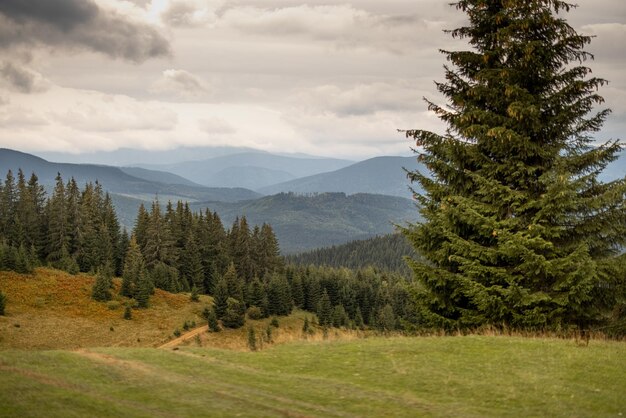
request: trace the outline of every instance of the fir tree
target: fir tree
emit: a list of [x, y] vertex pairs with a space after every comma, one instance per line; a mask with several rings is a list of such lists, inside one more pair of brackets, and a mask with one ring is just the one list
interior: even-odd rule
[[321, 298], [319, 304], [317, 311], [319, 325], [325, 327], [332, 325], [332, 320], [333, 308], [328, 293], [324, 290]]
[[187, 283], [189, 287], [194, 288], [201, 293], [205, 293], [204, 284], [204, 272], [200, 254], [193, 232], [190, 230], [186, 239], [184, 248], [180, 255], [180, 266], [181, 278]]
[[432, 174], [413, 172], [409, 177], [420, 184], [425, 193], [416, 195], [424, 221], [405, 232], [415, 247], [429, 263], [410, 263], [424, 290], [415, 291], [425, 319], [433, 325], [447, 327], [474, 327], [487, 324], [539, 329], [566, 327], [573, 324], [583, 327], [602, 320], [603, 309], [613, 307], [615, 291], [623, 277], [611, 277], [620, 248], [626, 240], [626, 179], [603, 183], [597, 177], [620, 149], [617, 139], [595, 148], [592, 134], [600, 129], [609, 111], [588, 115], [603, 100], [596, 92], [606, 81], [590, 76], [591, 70], [580, 63], [592, 57], [582, 49], [592, 38], [578, 34], [561, 15], [573, 6], [561, 1], [501, 1], [463, 0], [455, 3], [457, 9], [467, 14], [469, 24], [451, 32], [452, 36], [468, 41], [471, 50], [444, 52], [452, 65], [446, 68], [446, 82], [437, 84], [438, 90], [449, 100], [445, 107], [429, 102], [429, 108], [449, 126], [445, 135], [419, 130], [406, 132], [421, 150], [420, 159]]
[[222, 319], [225, 315], [226, 311], [228, 307], [228, 297], [229, 299], [228, 285], [225, 279], [223, 278], [218, 281], [218, 282], [215, 288], [214, 296], [214, 309], [218, 319]]
[[110, 270], [106, 268], [102, 268], [98, 270], [96, 275], [96, 279], [92, 289], [92, 299], [101, 302], [107, 301], [111, 299], [111, 295], [110, 291], [111, 283]]
[[133, 297], [141, 276], [145, 273], [145, 265], [134, 234], [130, 240], [129, 247], [125, 258], [125, 262], [122, 277], [122, 284], [120, 290], [120, 294], [127, 297]]
[[222, 323], [224, 327], [231, 328], [235, 329], [243, 326], [245, 322], [245, 311], [243, 302], [237, 300], [232, 298], [228, 298], [227, 303], [227, 307], [225, 312], [222, 318]]
[[2, 291], [0, 289], [0, 316], [4, 316], [5, 314], [6, 302], [6, 298]]
[[220, 330], [218, 319], [216, 314], [215, 309], [211, 308], [208, 312], [207, 318], [208, 328], [210, 332], [219, 332]]
[[249, 307], [256, 307], [260, 309], [261, 313], [261, 317], [268, 317], [268, 300], [266, 291], [265, 287], [261, 281], [256, 277], [249, 285], [246, 294], [246, 302]]
[[268, 313], [271, 315], [288, 315], [291, 313], [293, 306], [293, 302], [290, 291], [289, 285], [286, 278], [284, 276], [275, 274], [271, 278], [268, 285], [267, 295], [268, 301]]
[[257, 351], [256, 333], [254, 329], [254, 327], [250, 326], [248, 328], [248, 346], [251, 351]]
[[48, 261], [54, 262], [62, 259], [65, 255], [69, 256], [69, 241], [67, 219], [68, 221], [67, 207], [65, 197], [65, 187], [60, 173], [57, 174], [55, 187], [52, 196], [48, 202], [47, 209], [48, 220], [47, 247], [46, 251]]
[[131, 320], [132, 318], [132, 310], [131, 306], [127, 305], [125, 308], [123, 316], [123, 319], [127, 320]]
[[149, 278], [147, 273], [144, 271], [140, 276], [138, 281], [137, 286], [134, 297], [137, 302], [138, 307], [142, 308], [146, 308], [149, 306], [149, 302], [150, 296], [153, 290], [153, 286]]

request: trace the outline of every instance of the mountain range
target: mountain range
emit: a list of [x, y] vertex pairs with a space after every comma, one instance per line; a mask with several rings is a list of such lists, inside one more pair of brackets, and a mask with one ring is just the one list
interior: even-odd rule
[[[209, 151], [200, 149], [194, 155], [198, 157], [209, 155], [207, 159], [161, 164], [136, 163], [126, 157], [124, 166], [113, 166], [90, 164], [56, 163], [26, 153], [0, 148], [0, 176], [10, 169], [16, 172], [20, 167], [28, 177], [34, 171], [48, 191], [53, 187], [58, 172], [66, 181], [72, 176], [81, 184], [97, 181], [111, 194], [121, 222], [128, 229], [132, 228], [139, 205], [151, 203], [157, 197], [163, 206], [169, 200], [187, 200], [194, 210], [209, 209], [218, 213], [228, 228], [236, 217], [245, 215], [252, 225], [267, 222], [274, 227], [283, 253], [287, 254], [346, 242], [392, 232], [394, 223], [412, 222], [418, 219], [405, 169], [425, 171], [414, 157], [378, 157], [354, 163], [347, 160], [314, 157], [303, 155], [277, 155], [254, 150], [225, 147]], [[601, 174], [604, 181], [626, 177], [626, 151]], [[145, 161], [153, 161], [160, 152], [150, 151]], [[181, 157], [189, 154], [188, 149], [180, 153], [172, 153]], [[140, 157], [137, 153], [131, 151], [130, 156]], [[114, 156], [116, 152], [108, 154], [107, 158]]]
[[205, 186], [218, 187], [245, 187], [253, 190], [294, 179], [339, 169], [354, 163], [353, 161], [327, 158], [298, 157], [278, 155], [262, 152], [245, 152], [220, 156], [203, 160], [186, 161], [181, 163], [161, 165], [141, 164], [136, 165], [140, 167], [173, 173]]

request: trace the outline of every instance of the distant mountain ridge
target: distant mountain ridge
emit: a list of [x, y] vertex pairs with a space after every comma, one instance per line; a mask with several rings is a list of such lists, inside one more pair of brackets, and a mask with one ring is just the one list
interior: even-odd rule
[[41, 185], [50, 186], [54, 184], [57, 173], [60, 173], [66, 182], [72, 177], [80, 184], [98, 181], [108, 192], [129, 196], [146, 200], [150, 200], [157, 196], [177, 198], [188, 200], [209, 200], [232, 201], [253, 199], [259, 197], [258, 193], [242, 188], [209, 188], [201, 186], [193, 186], [181, 184], [169, 184], [147, 180], [133, 176], [116, 167], [88, 164], [54, 163], [33, 155], [7, 149], [0, 149], [0, 172], [2, 176], [10, 169], [15, 173], [21, 168], [27, 177], [33, 172], [38, 176]]
[[258, 189], [262, 194], [273, 194], [283, 192], [308, 193], [333, 192], [343, 192], [347, 194], [363, 193], [380, 194], [408, 198], [412, 197], [406, 173], [403, 168], [413, 171], [421, 167], [415, 157], [404, 157], [384, 156], [370, 159], [333, 171], [305, 177]]
[[[252, 189], [256, 189], [292, 179], [335, 170], [353, 164], [353, 161], [327, 158], [310, 158], [286, 156], [260, 152], [247, 152], [227, 155], [204, 160], [186, 161], [182, 163], [158, 165], [146, 164], [139, 164], [135, 166], [150, 169], [154, 169], [173, 173], [205, 186], [242, 187], [246, 185]], [[238, 172], [236, 168], [241, 168]]]

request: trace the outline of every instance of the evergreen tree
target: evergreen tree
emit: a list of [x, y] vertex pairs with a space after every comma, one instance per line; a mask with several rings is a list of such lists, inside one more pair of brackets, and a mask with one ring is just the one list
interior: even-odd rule
[[248, 346], [251, 351], [257, 351], [256, 334], [254, 327], [250, 326], [248, 328]]
[[582, 328], [602, 319], [602, 308], [610, 308], [621, 277], [611, 277], [609, 272], [615, 268], [616, 256], [626, 241], [626, 178], [603, 184], [597, 177], [620, 149], [617, 139], [595, 148], [592, 134], [600, 129], [609, 111], [588, 115], [603, 99], [595, 92], [606, 81], [590, 76], [591, 70], [580, 64], [591, 57], [582, 49], [592, 38], [580, 35], [560, 16], [572, 7], [563, 1], [501, 1], [464, 0], [454, 3], [469, 19], [467, 25], [451, 32], [452, 36], [469, 42], [470, 50], [445, 52], [452, 66], [446, 68], [446, 82], [437, 84], [438, 89], [448, 100], [446, 107], [430, 103], [428, 108], [450, 127], [445, 135], [419, 130], [406, 132], [421, 150], [420, 158], [432, 174], [413, 172], [409, 177], [420, 184], [425, 193], [416, 195], [424, 222], [405, 231], [414, 246], [429, 262], [410, 264], [424, 289], [415, 291], [422, 313], [431, 325], [447, 327], [472, 327], [488, 324], [537, 329], [566, 327], [574, 323]]
[[220, 330], [218, 319], [216, 314], [215, 309], [210, 309], [208, 313], [207, 318], [208, 328], [210, 332], [219, 332]]
[[110, 290], [111, 284], [110, 269], [104, 268], [100, 268], [96, 275], [96, 279], [94, 285], [92, 289], [92, 299], [101, 302], [107, 301], [111, 299], [111, 295]]
[[330, 326], [332, 323], [333, 306], [332, 305], [328, 293], [324, 290], [321, 298], [319, 304], [317, 311], [318, 317], [318, 321], [320, 326], [325, 327]]
[[56, 183], [51, 197], [48, 203], [47, 214], [48, 218], [47, 222], [48, 226], [47, 243], [47, 247], [46, 252], [48, 261], [54, 262], [62, 259], [66, 254], [69, 255], [69, 243], [67, 219], [68, 219], [65, 195], [65, 186], [59, 172], [56, 178]]
[[0, 289], [0, 316], [4, 316], [5, 314], [6, 302], [6, 298]]
[[296, 274], [291, 282], [291, 293], [293, 300], [295, 306], [300, 309], [303, 309], [305, 305], [305, 301], [303, 285], [300, 275]]
[[244, 295], [243, 291], [244, 283], [242, 278], [238, 276], [237, 272], [233, 263], [232, 262], [228, 269], [224, 275], [224, 279], [227, 284], [228, 292], [229, 297], [231, 297], [239, 301], [244, 302]]
[[131, 236], [131, 237], [127, 253], [125, 257], [125, 262], [122, 277], [122, 284], [120, 290], [120, 294], [127, 297], [133, 297], [141, 276], [145, 274], [145, 267], [142, 255], [139, 249], [135, 236]]
[[214, 302], [214, 309], [218, 319], [222, 319], [224, 316], [228, 307], [228, 300], [229, 296], [228, 289], [228, 285], [225, 279], [223, 278], [218, 281], [218, 282], [215, 288], [214, 297], [213, 304]]
[[274, 274], [271, 278], [268, 284], [267, 294], [268, 302], [268, 313], [271, 315], [288, 315], [291, 313], [293, 306], [293, 302], [290, 291], [289, 285], [286, 278], [281, 275]]
[[81, 251], [83, 226], [81, 221], [82, 217], [81, 196], [81, 192], [75, 179], [71, 178], [68, 182], [65, 189], [66, 201], [66, 207], [68, 246], [68, 252], [72, 257], [77, 258]]
[[186, 239], [184, 247], [180, 255], [180, 270], [182, 280], [187, 283], [189, 287], [193, 288], [195, 287], [200, 293], [205, 293], [204, 284], [204, 272], [200, 253], [192, 230], [190, 230]]
[[256, 307], [260, 309], [261, 313], [261, 317], [268, 317], [268, 299], [265, 287], [261, 281], [256, 277], [249, 285], [246, 294], [246, 304], [250, 307]]
[[143, 308], [147, 308], [149, 305], [149, 300], [153, 290], [153, 287], [147, 273], [144, 271], [140, 276], [137, 285], [134, 297], [137, 302], [138, 307]]
[[18, 192], [16, 188], [15, 179], [11, 170], [8, 170], [0, 197], [0, 229], [3, 239], [10, 245], [16, 245], [18, 240], [16, 225], [17, 196]]
[[132, 310], [131, 306], [127, 305], [125, 308], [123, 316], [123, 319], [127, 320], [131, 320], [132, 318]]
[[361, 312], [360, 307], [357, 307], [354, 321], [355, 325], [358, 329], [363, 330], [364, 328], [364, 320]]
[[243, 326], [245, 322], [245, 310], [243, 302], [237, 300], [232, 298], [228, 298], [227, 303], [227, 307], [225, 312], [222, 318], [222, 323], [224, 327], [231, 328], [235, 329]]

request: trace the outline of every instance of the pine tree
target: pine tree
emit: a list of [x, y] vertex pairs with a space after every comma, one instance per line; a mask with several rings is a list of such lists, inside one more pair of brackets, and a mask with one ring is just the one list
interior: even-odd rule
[[293, 302], [288, 282], [284, 276], [275, 274], [271, 278], [268, 284], [267, 294], [268, 304], [268, 313], [271, 315], [288, 315], [291, 313], [293, 306]]
[[318, 318], [319, 325], [325, 327], [332, 325], [332, 320], [333, 308], [328, 294], [325, 289], [319, 302], [319, 305], [317, 310]]
[[248, 346], [251, 351], [257, 351], [256, 334], [254, 327], [250, 326], [248, 328]]
[[228, 289], [228, 285], [224, 277], [218, 281], [218, 282], [215, 288], [214, 297], [213, 304], [214, 302], [214, 309], [218, 319], [222, 319], [224, 316], [228, 307], [228, 300], [229, 296]]
[[8, 169], [0, 198], [0, 229], [3, 238], [9, 245], [15, 245], [18, 239], [16, 227], [17, 193], [15, 181], [12, 171]]
[[208, 328], [210, 332], [219, 332], [220, 328], [215, 310], [216, 309], [210, 309], [208, 312], [207, 318]]
[[127, 305], [125, 308], [123, 316], [123, 319], [127, 320], [131, 320], [132, 318], [132, 310], [131, 306]]
[[142, 255], [139, 249], [135, 236], [133, 235], [130, 239], [128, 250], [125, 258], [125, 262], [122, 277], [122, 284], [120, 290], [120, 294], [127, 297], [133, 297], [135, 294], [135, 290], [142, 275], [145, 274], [145, 267]]
[[153, 286], [149, 278], [147, 273], [144, 271], [140, 276], [138, 281], [137, 286], [134, 297], [137, 302], [138, 307], [142, 308], [146, 308], [149, 306], [149, 302], [150, 296], [153, 290]]
[[266, 291], [265, 287], [261, 281], [256, 277], [249, 285], [246, 294], [246, 304], [250, 307], [256, 307], [260, 309], [261, 313], [261, 317], [268, 317], [268, 300]]
[[446, 68], [446, 82], [437, 84], [438, 90], [449, 100], [445, 107], [429, 102], [429, 108], [449, 126], [445, 136], [421, 130], [407, 131], [421, 151], [420, 159], [432, 174], [413, 172], [410, 179], [418, 182], [425, 192], [416, 195], [424, 222], [405, 231], [414, 246], [430, 262], [410, 264], [424, 290], [415, 292], [426, 320], [434, 326], [470, 328], [486, 324], [538, 329], [566, 327], [575, 324], [583, 328], [602, 319], [602, 308], [611, 308], [613, 295], [623, 277], [611, 277], [617, 255], [626, 240], [626, 178], [603, 184], [597, 177], [620, 149], [617, 139], [595, 148], [592, 134], [600, 129], [609, 111], [588, 115], [603, 100], [596, 92], [606, 81], [590, 76], [591, 70], [580, 63], [592, 57], [583, 50], [592, 38], [580, 35], [560, 15], [573, 7], [560, 0], [489, 2], [481, 0], [461, 0], [454, 5], [468, 16], [469, 24], [451, 32], [452, 36], [468, 41], [471, 50], [444, 52], [452, 65]]
[[111, 283], [110, 269], [102, 268], [98, 270], [96, 276], [96, 280], [92, 289], [92, 299], [101, 302], [107, 301], [111, 299], [111, 295], [110, 291]]
[[205, 293], [204, 284], [204, 272], [200, 254], [193, 231], [190, 230], [186, 239], [184, 247], [180, 255], [180, 266], [181, 278], [192, 288], [196, 288], [200, 293]]
[[4, 316], [5, 314], [6, 302], [6, 298], [0, 289], [0, 316]]
[[228, 289], [228, 295], [233, 298], [239, 301], [244, 302], [244, 295], [243, 291], [244, 285], [243, 279], [238, 275], [233, 263], [232, 262], [228, 269], [224, 275], [224, 279], [227, 285]]
[[54, 262], [61, 260], [63, 255], [68, 254], [68, 247], [69, 243], [67, 219], [67, 208], [65, 198], [65, 186], [60, 174], [57, 174], [55, 187], [52, 196], [48, 202], [48, 207], [47, 211], [48, 219], [48, 232], [47, 237], [48, 241], [46, 253], [48, 261]]

